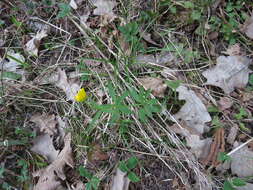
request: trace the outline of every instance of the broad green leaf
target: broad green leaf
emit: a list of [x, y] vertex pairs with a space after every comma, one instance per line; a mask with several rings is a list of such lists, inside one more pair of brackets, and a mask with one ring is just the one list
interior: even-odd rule
[[218, 108], [215, 106], [210, 106], [207, 108], [208, 112], [212, 113], [216, 113], [220, 112]]
[[60, 10], [58, 13], [56, 18], [63, 18], [69, 15], [71, 11], [71, 6], [70, 8], [69, 4], [63, 3], [61, 3], [58, 5]]
[[217, 159], [222, 162], [229, 161], [232, 159], [231, 157], [224, 152], [219, 152], [218, 154], [218, 158]]
[[246, 182], [242, 179], [238, 178], [234, 178], [233, 180], [232, 178], [232, 184], [237, 187], [241, 186], [245, 186], [246, 184]]
[[140, 178], [133, 172], [129, 172], [127, 176], [128, 176], [129, 180], [133, 182], [139, 182], [140, 180]]
[[138, 163], [138, 161], [137, 157], [134, 156], [128, 159], [126, 164], [128, 169], [130, 169], [130, 170], [136, 167]]
[[139, 118], [141, 121], [142, 122], [146, 122], [147, 120], [147, 118], [146, 113], [144, 109], [140, 109], [138, 113]]
[[86, 169], [82, 166], [80, 166], [78, 170], [79, 170], [79, 172], [80, 176], [85, 177], [88, 179], [92, 179], [92, 174]]
[[177, 91], [176, 90], [180, 85], [182, 81], [181, 80], [177, 80], [171, 81], [168, 80], [164, 83], [166, 83], [168, 87], [170, 87], [173, 91]]
[[124, 172], [128, 172], [129, 170], [127, 166], [125, 161], [120, 161], [118, 166], [121, 171]]
[[225, 181], [223, 185], [223, 190], [236, 190], [232, 185], [230, 182], [231, 181]]
[[185, 1], [184, 4], [184, 8], [194, 8], [194, 3], [190, 1]]
[[90, 180], [91, 186], [92, 186], [94, 190], [97, 190], [99, 185], [100, 180], [98, 180], [100, 179], [96, 177], [92, 177], [91, 182]]

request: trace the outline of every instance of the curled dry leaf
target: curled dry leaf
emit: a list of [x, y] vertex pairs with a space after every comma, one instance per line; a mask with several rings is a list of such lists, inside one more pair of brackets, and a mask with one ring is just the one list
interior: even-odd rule
[[56, 158], [59, 152], [59, 151], [56, 150], [53, 144], [53, 139], [48, 134], [44, 134], [37, 137], [36, 138], [33, 142], [34, 144], [31, 149], [32, 151], [41, 155], [45, 157], [50, 163], [54, 161]]
[[163, 53], [159, 53], [155, 55], [156, 56], [150, 54], [144, 55], [139, 55], [136, 57], [136, 61], [135, 61], [137, 65], [140, 64], [152, 64], [163, 65], [167, 63], [169, 63], [175, 60], [175, 56], [170, 52], [161, 52]]
[[226, 140], [229, 144], [233, 145], [235, 141], [239, 128], [237, 125], [234, 125], [230, 128], [229, 133], [226, 139]]
[[75, 96], [79, 90], [80, 89], [80, 85], [78, 83], [71, 81], [68, 80], [66, 73], [64, 70], [58, 69], [58, 74], [57, 72], [58, 76], [57, 81], [54, 83], [57, 87], [61, 89], [65, 92], [67, 99], [67, 100], [71, 100], [73, 101], [75, 100]]
[[64, 141], [64, 147], [57, 157], [56, 158], [50, 165], [45, 168], [35, 172], [34, 177], [39, 176], [39, 178], [38, 182], [33, 189], [34, 190], [54, 190], [62, 185], [60, 180], [61, 180], [65, 181], [66, 177], [64, 173], [64, 169], [65, 165], [67, 165], [73, 168], [72, 148], [71, 147], [71, 135], [70, 133], [65, 136]]
[[113, 10], [114, 8], [117, 4], [115, 1], [107, 0], [92, 0], [93, 3], [95, 7], [97, 7], [93, 12], [94, 15], [98, 15], [102, 16], [107, 15], [113, 17], [115, 17]]
[[164, 83], [162, 79], [150, 77], [145, 77], [147, 78], [140, 78], [138, 79], [142, 85], [143, 85], [145, 89], [149, 89], [151, 90], [153, 95], [157, 97], [164, 97], [165, 90], [167, 89], [167, 85], [165, 84]]
[[211, 118], [205, 106], [202, 102], [192, 90], [188, 90], [186, 87], [181, 85], [175, 90], [180, 93], [179, 94], [179, 100], [185, 100], [186, 102], [183, 106], [179, 111], [179, 112], [174, 115], [174, 118], [185, 122], [187, 126], [193, 129], [199, 133], [202, 134], [204, 133], [204, 130], [209, 130], [209, 129], [205, 124], [206, 122], [210, 122]]
[[253, 39], [253, 13], [250, 18], [247, 20], [245, 22], [242, 28], [242, 30], [249, 38]]
[[47, 29], [46, 28], [42, 29], [43, 30], [37, 32], [37, 33], [31, 40], [26, 43], [25, 47], [25, 51], [27, 51], [30, 55], [37, 56], [38, 56], [38, 49], [40, 45], [40, 41], [45, 37], [47, 36]]
[[246, 86], [248, 81], [250, 71], [248, 68], [249, 64], [251, 63], [251, 59], [248, 58], [244, 56], [221, 56], [217, 58], [217, 65], [214, 67], [207, 70], [202, 73], [203, 75], [207, 80], [208, 81], [204, 84], [207, 85], [211, 85], [219, 87], [226, 93], [228, 94], [232, 92], [235, 88], [242, 88]]
[[250, 149], [246, 146], [243, 147], [232, 154], [231, 155], [232, 160], [231, 163], [231, 168], [232, 174], [236, 174], [239, 177], [248, 177], [253, 175], [253, 152], [249, 150]]
[[126, 173], [121, 171], [119, 168], [117, 168], [115, 176], [113, 177], [111, 185], [110, 190], [128, 190], [130, 181], [128, 178]]
[[101, 161], [108, 160], [109, 156], [106, 152], [104, 152], [101, 150], [101, 146], [99, 144], [95, 144], [92, 150], [88, 153], [88, 157], [89, 161], [95, 164], [97, 161]]
[[57, 122], [54, 114], [49, 115], [45, 113], [41, 114], [36, 114], [31, 117], [30, 121], [36, 123], [37, 126], [42, 133], [46, 134], [53, 135], [57, 134], [57, 127], [56, 129]]
[[240, 46], [237, 42], [236, 44], [229, 46], [227, 50], [225, 51], [227, 52], [223, 52], [226, 54], [230, 56], [237, 56], [241, 55], [241, 51]]
[[221, 111], [223, 111], [230, 108], [231, 106], [232, 108], [233, 103], [232, 99], [227, 97], [221, 97], [219, 101], [218, 102], [219, 107]]

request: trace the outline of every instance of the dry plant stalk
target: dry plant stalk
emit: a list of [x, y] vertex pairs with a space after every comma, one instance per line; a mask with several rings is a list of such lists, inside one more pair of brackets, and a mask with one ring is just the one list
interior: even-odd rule
[[206, 159], [202, 160], [201, 163], [205, 166], [209, 165], [209, 163], [211, 167], [212, 166], [216, 167], [219, 163], [218, 159], [217, 158], [219, 152], [224, 152], [225, 150], [225, 145], [224, 132], [224, 128], [221, 128], [217, 129], [214, 135], [214, 140], [211, 145], [210, 151]]

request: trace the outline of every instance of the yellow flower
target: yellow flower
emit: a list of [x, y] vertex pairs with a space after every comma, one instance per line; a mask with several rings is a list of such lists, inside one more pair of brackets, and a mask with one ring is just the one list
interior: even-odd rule
[[87, 96], [84, 88], [81, 88], [78, 92], [75, 97], [75, 100], [78, 102], [82, 102], [86, 100]]

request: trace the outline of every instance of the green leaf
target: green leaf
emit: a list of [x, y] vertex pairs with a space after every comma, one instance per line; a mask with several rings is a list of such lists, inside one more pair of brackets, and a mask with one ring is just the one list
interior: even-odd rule
[[249, 78], [249, 81], [248, 81], [250, 85], [252, 85], [253, 87], [253, 74], [251, 74]]
[[21, 78], [23, 77], [21, 76], [23, 75], [19, 74], [12, 72], [5, 71], [7, 72], [3, 71], [5, 72], [0, 73], [0, 78], [4, 79], [8, 79], [17, 80]]
[[147, 121], [147, 117], [146, 114], [145, 109], [140, 109], [138, 113], [139, 118], [141, 121], [142, 122], [146, 122]]
[[232, 184], [237, 187], [244, 186], [246, 185], [246, 182], [242, 179], [238, 178], [234, 178], [233, 180], [232, 178]]
[[125, 161], [120, 161], [118, 166], [121, 171], [124, 172], [128, 172], [129, 170], [127, 166]]
[[95, 177], [92, 177], [91, 181], [90, 182], [93, 189], [96, 190], [98, 189], [99, 183], [100, 182], [99, 178]]
[[229, 161], [232, 159], [231, 156], [228, 155], [224, 152], [219, 152], [218, 154], [218, 158], [217, 159], [222, 162]]
[[127, 176], [128, 176], [129, 180], [132, 182], [139, 182], [140, 180], [140, 178], [133, 172], [129, 172]]
[[88, 179], [92, 179], [92, 174], [86, 169], [82, 166], [80, 166], [78, 170], [79, 170], [79, 174], [83, 177], [86, 177]]
[[58, 5], [60, 10], [57, 15], [56, 18], [63, 18], [69, 15], [71, 11], [71, 6], [70, 8], [69, 4], [63, 3], [61, 3]]
[[231, 182], [226, 180], [223, 185], [223, 190], [237, 190], [232, 186]]
[[238, 120], [244, 119], [243, 118], [248, 116], [248, 114], [244, 108], [242, 106], [239, 110], [239, 113], [237, 114], [235, 114], [235, 118]]
[[218, 108], [215, 106], [210, 106], [207, 108], [208, 112], [212, 113], [216, 113], [220, 112]]
[[132, 169], [136, 167], [138, 163], [138, 161], [137, 157], [134, 156], [128, 159], [126, 164], [127, 168], [131, 170]]
[[167, 79], [166, 83], [168, 86], [169, 87], [174, 91], [176, 91], [176, 90], [180, 85], [182, 81], [180, 80], [168, 81]]
[[223, 125], [220, 121], [218, 117], [219, 116], [214, 116], [214, 118], [212, 120], [211, 124], [215, 127], [223, 127]]
[[201, 12], [196, 10], [194, 10], [191, 15], [191, 18], [194, 20], [199, 20], [201, 17]]
[[185, 2], [184, 3], [184, 8], [194, 8], [194, 3], [190, 2], [192, 1], [187, 1]]
[[3, 178], [3, 174], [5, 169], [3, 168], [5, 167], [0, 167], [0, 178]]

